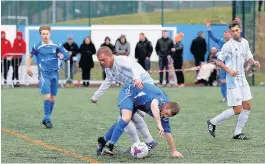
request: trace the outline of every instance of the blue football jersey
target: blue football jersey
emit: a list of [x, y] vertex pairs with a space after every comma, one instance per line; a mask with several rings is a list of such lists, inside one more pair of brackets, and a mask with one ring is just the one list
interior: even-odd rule
[[40, 71], [45, 72], [49, 72], [57, 70], [61, 68], [62, 64], [61, 59], [59, 59], [59, 57], [57, 55], [59, 52], [63, 54], [63, 58], [62, 60], [67, 60], [69, 59], [69, 55], [67, 50], [60, 44], [54, 43], [52, 41], [48, 44], [43, 44], [42, 42], [38, 42], [40, 43], [34, 45], [30, 53], [35, 56], [36, 56], [37, 60], [38, 67]]
[[[153, 100], [153, 99], [157, 99], [159, 103], [159, 109], [161, 110], [163, 105], [168, 102], [169, 102], [169, 99], [166, 93], [164, 92], [158, 87], [154, 85], [145, 83], [143, 84], [143, 88], [142, 90], [137, 87], [134, 87], [133, 84], [129, 85], [128, 84], [128, 89], [130, 89], [130, 91], [134, 100], [134, 109], [138, 109], [144, 112], [153, 117], [153, 115], [151, 109], [151, 104]], [[161, 121], [162, 125], [164, 129], [164, 131], [170, 133], [171, 131], [169, 123], [169, 118], [163, 118], [162, 116]]]

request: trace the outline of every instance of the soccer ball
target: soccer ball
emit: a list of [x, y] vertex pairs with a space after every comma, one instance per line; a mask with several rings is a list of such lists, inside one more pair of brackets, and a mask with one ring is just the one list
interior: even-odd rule
[[138, 142], [134, 143], [131, 147], [131, 151], [130, 152], [133, 157], [138, 158], [143, 158], [147, 156], [148, 154], [148, 146], [143, 142]]

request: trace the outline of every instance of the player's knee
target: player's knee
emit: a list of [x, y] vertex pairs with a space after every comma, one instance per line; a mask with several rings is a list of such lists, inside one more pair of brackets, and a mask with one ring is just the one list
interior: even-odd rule
[[52, 101], [51, 99], [51, 95], [50, 94], [46, 94], [45, 96], [45, 100]]
[[122, 116], [122, 118], [124, 121], [128, 123], [130, 120], [131, 122], [131, 116]]
[[251, 108], [251, 103], [247, 101], [248, 102], [243, 102], [243, 109], [248, 110], [252, 109]]
[[55, 96], [51, 96], [51, 100], [49, 101], [54, 102], [55, 102], [56, 97]]
[[220, 81], [222, 82], [220, 83], [226, 83], [226, 80], [224, 79]]
[[233, 107], [233, 108], [235, 115], [236, 115], [240, 114], [242, 110], [242, 106], [237, 106]]

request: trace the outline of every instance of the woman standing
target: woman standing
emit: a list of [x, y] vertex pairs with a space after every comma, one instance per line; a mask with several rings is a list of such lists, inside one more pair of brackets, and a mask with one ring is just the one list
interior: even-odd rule
[[80, 47], [81, 58], [80, 61], [79, 66], [82, 70], [82, 75], [83, 85], [84, 87], [88, 87], [89, 86], [90, 74], [91, 70], [94, 66], [94, 62], [92, 56], [93, 55], [97, 52], [96, 51], [94, 44], [92, 42], [90, 37], [86, 37]]

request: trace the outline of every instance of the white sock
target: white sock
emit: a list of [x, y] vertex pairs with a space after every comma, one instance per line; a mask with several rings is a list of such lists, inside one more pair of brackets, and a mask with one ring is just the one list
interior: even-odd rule
[[233, 109], [228, 109], [222, 112], [222, 113], [210, 120], [211, 123], [215, 125], [222, 121], [223, 121], [233, 116], [234, 115], [236, 114], [234, 113]]
[[133, 122], [131, 120], [124, 130], [128, 135], [128, 136], [133, 143], [138, 142], [140, 142], [139, 136], [138, 136], [136, 128]]
[[241, 133], [242, 133], [242, 129], [245, 125], [248, 119], [248, 118], [250, 111], [248, 110], [243, 109], [239, 115], [238, 118], [237, 125], [235, 131], [235, 135], [237, 135]]
[[151, 143], [153, 141], [153, 137], [152, 137], [146, 124], [142, 116], [141, 116], [136, 112], [132, 118], [132, 122], [133, 121], [135, 125], [137, 130], [143, 135], [145, 143]]

